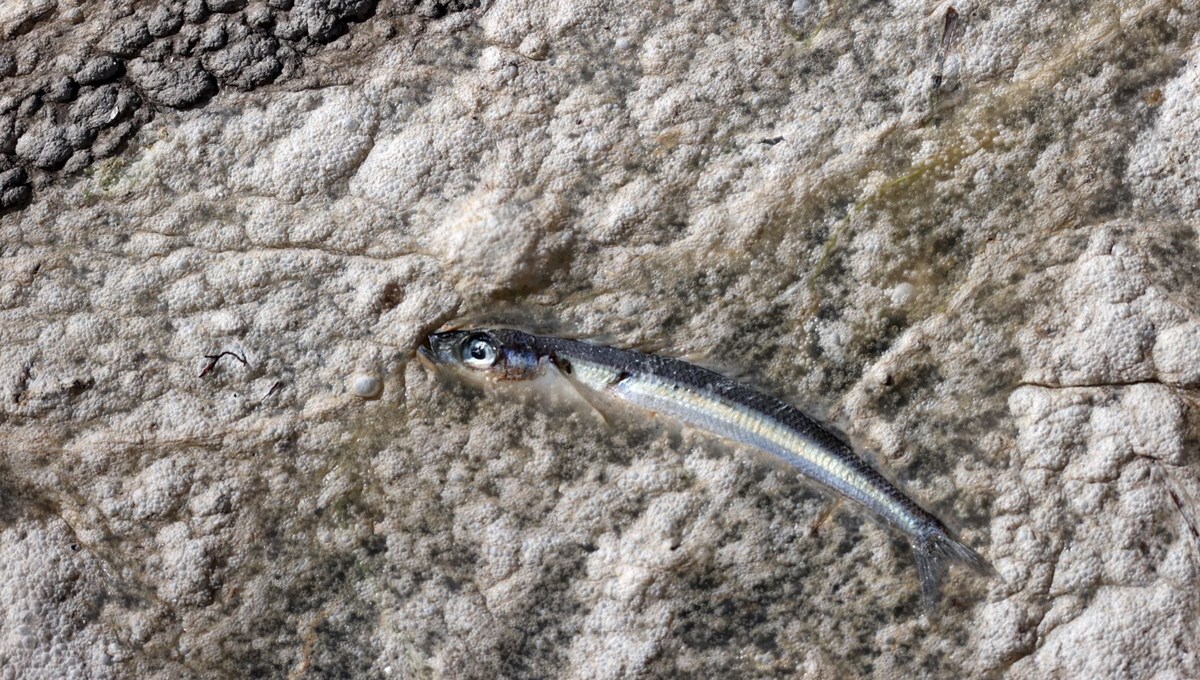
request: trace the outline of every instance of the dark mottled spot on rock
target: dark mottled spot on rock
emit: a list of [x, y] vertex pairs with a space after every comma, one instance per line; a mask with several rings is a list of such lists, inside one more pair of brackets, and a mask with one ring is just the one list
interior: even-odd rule
[[59, 169], [71, 155], [72, 149], [66, 139], [64, 129], [56, 126], [50, 120], [43, 118], [18, 139], [15, 150], [18, 157], [36, 167], [44, 169]]
[[229, 84], [244, 90], [248, 90], [271, 82], [282, 71], [282, 63], [274, 56], [279, 46], [274, 38], [257, 35], [251, 35], [223, 50], [205, 58], [204, 65], [210, 71], [223, 83]]
[[201, 35], [196, 45], [197, 49], [205, 51], [211, 51], [219, 49], [225, 45], [227, 39], [225, 27], [221, 24], [214, 24], [206, 29]]
[[233, 43], [246, 37], [252, 34], [251, 28], [242, 21], [231, 17], [225, 22], [226, 34], [228, 43]]
[[28, 180], [26, 171], [20, 167], [16, 167], [0, 173], [0, 190], [7, 190], [27, 184]]
[[0, 209], [6, 209], [23, 207], [28, 201], [32, 193], [31, 187], [27, 184], [23, 184], [9, 189], [0, 190]]
[[67, 115], [71, 122], [68, 126], [67, 140], [75, 148], [81, 148], [90, 145], [99, 131], [123, 116], [137, 104], [138, 97], [131, 92], [119, 90], [116, 85], [107, 85], [85, 93], [70, 109]]
[[172, 48], [170, 41], [165, 40], [155, 42], [143, 49], [139, 54], [140, 58], [147, 61], [164, 61], [174, 57], [178, 56]]
[[135, 116], [133, 120], [129, 120], [101, 131], [91, 149], [94, 158], [104, 158], [112, 155], [118, 151], [137, 129], [149, 116], [144, 113], [139, 117], [143, 120], [138, 120], [139, 116]]
[[139, 19], [132, 19], [116, 26], [101, 42], [101, 47], [107, 51], [123, 57], [131, 57], [136, 55], [141, 48], [151, 43], [153, 39], [145, 23]]
[[395, 308], [404, 300], [405, 294], [403, 285], [396, 281], [390, 281], [382, 288], [377, 301], [377, 309], [380, 313], [388, 311]]
[[93, 388], [95, 384], [94, 378], [90, 378], [86, 380], [75, 379], [67, 388], [67, 394], [71, 397], [76, 397]]
[[290, 41], [296, 41], [303, 37], [307, 31], [307, 23], [301, 18], [288, 15], [280, 19], [275, 23], [273, 32], [275, 36], [281, 40]]
[[72, 148], [77, 149], [83, 148], [87, 146], [94, 140], [95, 134], [98, 128], [93, 129], [82, 125], [75, 124], [71, 124], [64, 127], [64, 136], [67, 142]]
[[70, 174], [76, 174], [86, 169], [93, 161], [92, 153], [85, 149], [81, 149], [73, 153], [63, 167], [63, 172]]
[[200, 63], [194, 59], [187, 59], [177, 62], [150, 62], [139, 59], [129, 61], [128, 68], [129, 76], [146, 94], [155, 103], [175, 108], [181, 108], [190, 106], [212, 95], [216, 90], [216, 83], [212, 76], [201, 68]]
[[0, 77], [8, 77], [14, 75], [17, 69], [17, 62], [14, 56], [10, 54], [0, 54]]
[[0, 116], [0, 153], [11, 153], [15, 148], [17, 136], [16, 123], [12, 116]]
[[24, 98], [18, 108], [18, 115], [23, 118], [27, 118], [32, 116], [42, 107], [42, 99], [39, 95], [35, 93]]
[[210, 12], [217, 13], [231, 13], [243, 9], [246, 4], [246, 0], [205, 0]]
[[463, 11], [479, 7], [479, 0], [425, 0], [418, 5], [417, 10], [418, 15], [434, 19], [441, 18], [449, 14]]
[[58, 102], [67, 102], [73, 100], [76, 96], [78, 92], [78, 87], [75, 81], [69, 76], [62, 76], [51, 82], [45, 93], [45, 98], [51, 101]]
[[79, 70], [84, 64], [84, 58], [76, 54], [61, 54], [54, 60], [59, 73], [68, 75], [73, 74]]
[[180, 7], [171, 5], [158, 5], [151, 13], [147, 23], [148, 30], [154, 38], [161, 38], [173, 34], [178, 31], [184, 22], [183, 12]]
[[291, 10], [294, 4], [293, 0], [267, 0], [267, 6], [273, 9], [284, 10]]
[[267, 6], [256, 4], [251, 6], [246, 10], [245, 19], [247, 25], [260, 31], [264, 31], [270, 28], [274, 21], [274, 18]]
[[351, 21], [360, 21], [371, 15], [375, 8], [375, 0], [299, 0], [292, 12], [304, 20], [307, 28], [308, 35], [319, 42], [329, 42], [343, 34], [347, 29], [346, 22]]
[[90, 60], [77, 72], [76, 77], [77, 82], [83, 85], [93, 85], [107, 82], [120, 76], [123, 70], [121, 62], [111, 56], [103, 55]]
[[11, 10], [6, 10], [5, 22], [7, 26], [0, 26], [3, 30], [0, 34], [0, 39], [6, 40], [32, 30], [37, 22], [51, 15], [56, 8], [56, 2], [12, 2], [12, 0], [7, 0], [4, 4], [16, 6]]
[[18, 49], [16, 54], [17, 66], [16, 75], [21, 76], [30, 75], [39, 64], [41, 60], [41, 55], [38, 44], [27, 44]]
[[202, 22], [209, 14], [207, 6], [204, 0], [188, 0], [185, 6], [183, 14], [185, 19], [189, 22], [196, 23]]
[[175, 37], [171, 41], [171, 49], [176, 56], [185, 57], [193, 55], [199, 45], [203, 30], [201, 27], [189, 24], [183, 27]]

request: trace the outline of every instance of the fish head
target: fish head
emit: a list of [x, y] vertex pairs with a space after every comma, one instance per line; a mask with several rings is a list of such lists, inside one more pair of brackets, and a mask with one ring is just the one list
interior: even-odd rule
[[430, 334], [418, 348], [418, 354], [422, 360], [436, 368], [447, 368], [495, 380], [529, 380], [538, 376], [542, 367], [541, 358], [535, 347], [534, 337], [523, 332], [507, 329], [474, 329], [437, 332]]

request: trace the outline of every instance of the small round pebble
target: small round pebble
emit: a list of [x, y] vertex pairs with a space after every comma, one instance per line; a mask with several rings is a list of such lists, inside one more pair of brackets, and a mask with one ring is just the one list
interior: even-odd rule
[[913, 299], [915, 292], [914, 285], [904, 282], [897, 285], [890, 291], [890, 295], [893, 305], [899, 307], [907, 305]]
[[351, 378], [351, 392], [357, 397], [364, 399], [377, 399], [381, 394], [383, 390], [383, 383], [377, 376], [369, 374], [357, 374]]

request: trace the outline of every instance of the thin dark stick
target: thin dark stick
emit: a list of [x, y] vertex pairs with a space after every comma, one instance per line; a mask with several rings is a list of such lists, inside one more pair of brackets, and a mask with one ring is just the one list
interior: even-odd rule
[[203, 378], [213, 371], [222, 357], [231, 356], [239, 361], [243, 365], [247, 367], [248, 363], [245, 357], [234, 352], [230, 351], [224, 351], [216, 355], [203, 355], [209, 362], [199, 375], [198, 377]]

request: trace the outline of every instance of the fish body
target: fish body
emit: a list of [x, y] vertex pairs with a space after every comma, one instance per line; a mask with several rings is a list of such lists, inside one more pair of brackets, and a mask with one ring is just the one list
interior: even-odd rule
[[793, 406], [711, 370], [675, 358], [554, 337], [537, 336], [510, 329], [435, 332], [418, 351], [435, 365], [463, 368], [499, 380], [530, 380], [543, 375], [551, 364], [582, 391], [616, 399], [655, 413], [667, 415], [695, 428], [757, 449], [840, 495], [870, 509], [878, 518], [902, 532], [913, 546], [924, 603], [931, 608], [937, 603], [942, 579], [949, 564], [957, 561], [981, 573], [992, 574], [992, 569], [978, 553], [958, 540], [937, 517], [925, 510], [860, 457], [843, 440]]

